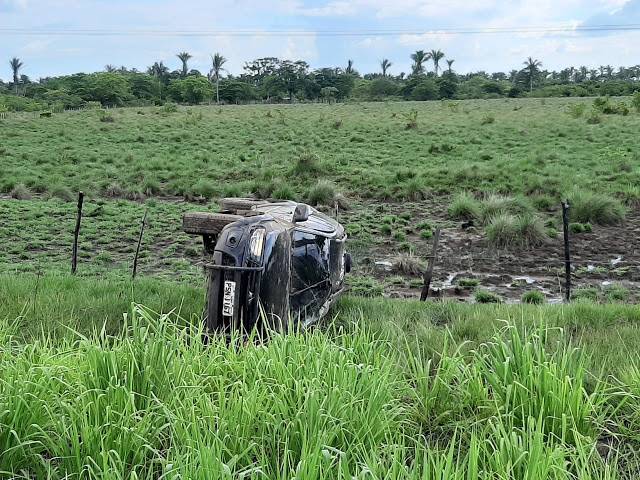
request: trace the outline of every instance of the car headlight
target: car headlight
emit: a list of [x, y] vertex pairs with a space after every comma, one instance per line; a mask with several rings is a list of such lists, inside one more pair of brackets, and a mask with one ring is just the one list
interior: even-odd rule
[[264, 243], [266, 231], [264, 228], [256, 228], [252, 233], [249, 243], [249, 252], [251, 259], [259, 261], [262, 256], [264, 248]]

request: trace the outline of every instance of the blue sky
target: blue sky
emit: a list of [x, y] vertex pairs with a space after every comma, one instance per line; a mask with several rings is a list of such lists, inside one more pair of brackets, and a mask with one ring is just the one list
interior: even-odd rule
[[[391, 73], [410, 70], [410, 53], [418, 49], [440, 49], [455, 60], [454, 69], [461, 72], [481, 70], [504, 71], [519, 68], [527, 55], [539, 58], [548, 69], [569, 66], [610, 64], [614, 66], [640, 64], [640, 31], [593, 33], [576, 32], [481, 35], [442, 34], [438, 29], [549, 27], [571, 25], [640, 24], [640, 0], [253, 0], [0, 0], [0, 77], [6, 80], [10, 75], [8, 61], [13, 55], [22, 58], [25, 64], [24, 72], [32, 77], [102, 70], [107, 63], [143, 69], [161, 59], [171, 68], [178, 68], [177, 52], [187, 50], [194, 56], [189, 66], [207, 72], [210, 53], [220, 51], [229, 61], [227, 65], [230, 72], [239, 74], [245, 61], [264, 56], [306, 60], [313, 67], [344, 65], [350, 57], [361, 73], [378, 71], [380, 58], [389, 58], [393, 63]], [[427, 32], [419, 35], [402, 34], [387, 36], [372, 34], [348, 37], [312, 35], [303, 36], [225, 35], [217, 37], [128, 35], [134, 29], [151, 29], [165, 31], [192, 30], [250, 30], [254, 31], [293, 30], [317, 31], [328, 30], [364, 31], [393, 29]], [[125, 33], [113, 36], [61, 36], [6, 33], [1, 28], [19, 28], [28, 30], [100, 29]]]

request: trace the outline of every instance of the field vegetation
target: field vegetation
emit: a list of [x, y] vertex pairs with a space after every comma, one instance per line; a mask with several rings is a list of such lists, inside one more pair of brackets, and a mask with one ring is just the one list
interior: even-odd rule
[[[638, 396], [637, 327], [640, 311], [634, 306], [600, 306], [584, 303], [568, 306], [475, 306], [450, 303], [430, 304], [347, 298], [321, 328], [231, 347], [216, 339], [203, 346], [197, 318], [202, 301], [192, 288], [158, 280], [98, 280], [56, 275], [2, 277], [0, 315], [3, 320], [0, 353], [3, 380], [0, 384], [0, 469], [4, 476], [31, 478], [378, 478], [382, 479], [529, 478], [634, 478], [638, 472]], [[145, 297], [152, 309], [129, 304]]]

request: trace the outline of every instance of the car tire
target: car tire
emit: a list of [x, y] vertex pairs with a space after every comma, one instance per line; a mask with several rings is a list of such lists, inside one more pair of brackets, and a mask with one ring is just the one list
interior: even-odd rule
[[255, 206], [262, 204], [264, 201], [255, 199], [247, 198], [241, 198], [232, 197], [228, 198], [223, 198], [219, 200], [219, 205], [223, 211], [249, 211]]
[[352, 258], [350, 254], [349, 253], [345, 253], [344, 263], [345, 269], [345, 273], [350, 273], [352, 268]]

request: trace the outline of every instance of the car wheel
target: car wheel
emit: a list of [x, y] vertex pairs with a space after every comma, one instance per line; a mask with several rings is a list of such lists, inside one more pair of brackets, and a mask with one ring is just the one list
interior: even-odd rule
[[350, 254], [349, 253], [345, 253], [344, 263], [345, 269], [345, 273], [350, 273], [352, 268], [352, 258]]

